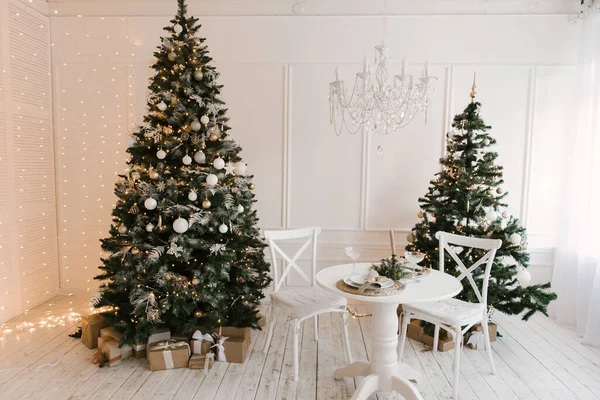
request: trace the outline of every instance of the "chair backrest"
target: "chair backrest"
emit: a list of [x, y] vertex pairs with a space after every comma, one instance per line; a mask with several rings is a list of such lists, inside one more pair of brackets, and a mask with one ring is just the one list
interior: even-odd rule
[[[444, 251], [448, 252], [451, 257], [457, 264], [461, 272], [457, 279], [461, 280], [467, 278], [477, 297], [480, 303], [487, 305], [487, 297], [490, 274], [496, 252], [501, 246], [503, 242], [499, 239], [494, 239], [476, 238], [439, 231], [435, 235], [439, 242], [439, 267], [440, 271], [444, 272]], [[468, 268], [465, 265], [460, 259], [455, 251], [450, 245], [454, 245], [480, 249], [490, 250]], [[481, 293], [472, 275], [473, 271], [485, 263], [486, 263], [482, 288]]]
[[[317, 237], [320, 233], [322, 229], [318, 228], [309, 228], [288, 230], [272, 231], [265, 231], [264, 234], [268, 242], [272, 263], [273, 286], [274, 292], [279, 291], [283, 285], [291, 270], [295, 269], [300, 276], [312, 286], [316, 284], [315, 278], [316, 276], [316, 261]], [[274, 242], [286, 240], [294, 240], [297, 239], [307, 239], [293, 257], [290, 257]], [[307, 276], [303, 270], [298, 266], [296, 262], [303, 252], [309, 248], [310, 245], [312, 251], [311, 260], [311, 277]], [[280, 275], [277, 260], [277, 253], [284, 259], [284, 266]]]

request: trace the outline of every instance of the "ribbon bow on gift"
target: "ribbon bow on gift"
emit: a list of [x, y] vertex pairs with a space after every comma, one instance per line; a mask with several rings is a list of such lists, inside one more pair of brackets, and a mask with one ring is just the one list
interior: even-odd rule
[[227, 362], [225, 351], [223, 344], [229, 337], [221, 336], [220, 338], [219, 336], [217, 343], [216, 343], [210, 348], [216, 347], [217, 349], [217, 361], [223, 362]]
[[209, 370], [210, 362], [212, 359], [214, 362], [214, 353], [211, 352], [211, 353], [206, 354], [205, 359], [204, 368], [205, 372], [204, 370], [205, 375], [207, 375]]
[[190, 347], [188, 343], [183, 341], [167, 340], [168, 341], [160, 342], [156, 343], [151, 346], [151, 350], [155, 350], [166, 349], [164, 350], [169, 351], [172, 349], [174, 349], [181, 346], [186, 346], [188, 349], [188, 356], [190, 352]]
[[472, 345], [475, 349], [481, 350], [485, 347], [484, 340], [484, 336], [483, 332], [477, 331], [474, 332], [473, 331], [467, 342], [468, 345]]
[[214, 338], [209, 333], [203, 334], [200, 330], [196, 330], [192, 336], [193, 343], [193, 347], [192, 352], [195, 354], [201, 354], [201, 346], [203, 341], [205, 340], [210, 342], [214, 344]]

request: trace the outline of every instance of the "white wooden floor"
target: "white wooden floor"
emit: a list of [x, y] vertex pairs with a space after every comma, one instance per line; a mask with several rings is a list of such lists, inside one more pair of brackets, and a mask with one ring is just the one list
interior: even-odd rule
[[[70, 307], [85, 314], [87, 305], [83, 297], [59, 296], [29, 313], [0, 327], [0, 368], [30, 368], [26, 370], [8, 370], [0, 372], [0, 399], [203, 399], [235, 400], [350, 399], [356, 384], [352, 379], [336, 382], [332, 377], [333, 369], [345, 365], [340, 318], [338, 314], [321, 316], [319, 323], [319, 343], [315, 342], [311, 320], [305, 323], [301, 344], [300, 380], [292, 381], [292, 338], [285, 312], [277, 314], [275, 334], [268, 355], [261, 352], [265, 337], [263, 332], [254, 334], [251, 355], [245, 364], [216, 363], [206, 378], [201, 370], [182, 369], [153, 372], [149, 371], [145, 360], [129, 358], [116, 368], [99, 368], [89, 362], [94, 352], [82, 345], [80, 341], [66, 336], [74, 330], [72, 324], [50, 328], [37, 328], [33, 331], [14, 329], [17, 323], [34, 320], [43, 315], [61, 315]], [[499, 376], [490, 375], [484, 352], [465, 348], [461, 357], [459, 398], [463, 400], [522, 399], [600, 399], [600, 349], [582, 345], [573, 331], [556, 325], [546, 318], [537, 317], [525, 324], [516, 318], [496, 314], [494, 318], [503, 337], [492, 345]], [[406, 352], [405, 361], [422, 372], [424, 379], [417, 385], [426, 399], [449, 399], [452, 358], [450, 354], [424, 351], [423, 345], [411, 340]], [[354, 360], [368, 360], [370, 335], [369, 317], [348, 320]], [[55, 363], [59, 359], [58, 365], [31, 371], [40, 365]]]

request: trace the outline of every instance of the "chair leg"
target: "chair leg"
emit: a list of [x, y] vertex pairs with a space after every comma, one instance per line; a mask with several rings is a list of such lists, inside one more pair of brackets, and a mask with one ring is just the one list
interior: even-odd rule
[[440, 328], [436, 323], [434, 331], [433, 347], [432, 351], [437, 352], [438, 348], [439, 338], [439, 334]]
[[348, 332], [348, 324], [346, 308], [344, 306], [344, 308], [341, 314], [342, 314], [342, 318], [344, 335], [345, 344], [347, 359], [349, 364], [353, 363], [353, 361], [351, 351], [350, 342]]
[[455, 340], [456, 342], [455, 355], [453, 367], [453, 374], [452, 397], [453, 399], [457, 399], [458, 394], [459, 372], [460, 355], [461, 353], [463, 338], [460, 326], [455, 329]]
[[294, 374], [294, 381], [298, 381], [299, 363], [299, 344], [300, 324], [297, 318], [295, 321], [294, 319], [294, 347], [293, 352]]
[[315, 315], [314, 318], [314, 325], [315, 341], [319, 342], [318, 341], [318, 315]]
[[268, 324], [268, 332], [263, 349], [263, 353], [267, 353], [272, 338], [274, 327], [274, 315], [275, 315], [274, 311], [275, 305], [272, 299], [271, 302], [269, 310], [267, 322]]
[[485, 318], [482, 322], [483, 333], [484, 335], [484, 339], [487, 355], [488, 360], [493, 375], [497, 375], [497, 373], [494, 362], [492, 356], [492, 352], [490, 340], [489, 335], [489, 330], [487, 318]]
[[402, 359], [404, 350], [407, 334], [408, 326], [410, 323], [410, 315], [404, 314], [402, 314], [401, 327], [401, 336], [398, 345], [397, 354], [398, 352], [398, 361], [399, 363]]

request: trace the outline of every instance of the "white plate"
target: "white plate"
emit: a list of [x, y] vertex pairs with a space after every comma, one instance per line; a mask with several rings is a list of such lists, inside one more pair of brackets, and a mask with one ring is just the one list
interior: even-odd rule
[[349, 277], [347, 278], [349, 279], [356, 285], [361, 286], [365, 281], [365, 280], [368, 276], [368, 274], [357, 274]]
[[[360, 279], [360, 280], [356, 278], [358, 276], [352, 276], [344, 278], [343, 282], [352, 287], [360, 288], [364, 282], [365, 279], [363, 274], [362, 279]], [[381, 284], [380, 288], [386, 288], [390, 287], [395, 283], [391, 280], [389, 280], [382, 284]], [[357, 281], [359, 281], [362, 283], [357, 283]]]

